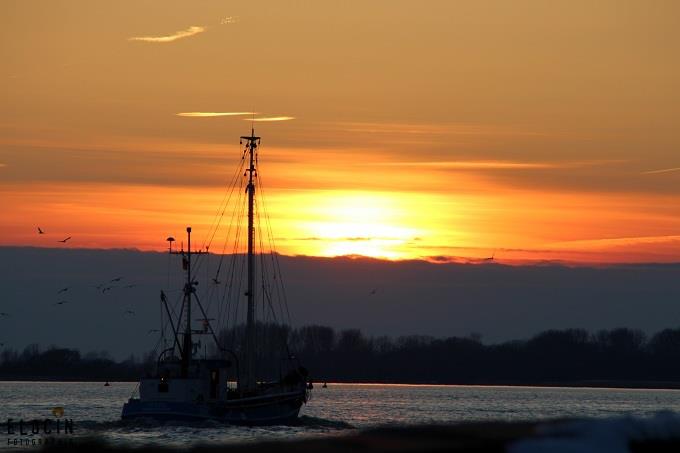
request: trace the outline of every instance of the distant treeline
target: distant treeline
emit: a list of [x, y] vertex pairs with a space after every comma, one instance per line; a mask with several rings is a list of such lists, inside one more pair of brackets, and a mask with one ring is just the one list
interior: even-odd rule
[[[581, 329], [551, 330], [543, 332], [527, 340], [488, 345], [481, 343], [479, 336], [440, 338], [426, 336], [370, 337], [355, 329], [337, 331], [326, 326], [307, 326], [295, 329], [258, 325], [258, 338], [285, 338], [291, 351], [309, 371], [313, 381], [472, 384], [553, 384], [576, 385], [593, 384], [618, 385], [648, 385], [657, 382], [659, 386], [680, 384], [680, 329], [666, 329], [648, 338], [641, 330], [622, 328], [591, 333]], [[0, 355], [0, 379], [19, 379], [36, 378], [98, 380], [134, 380], [152, 370], [156, 362], [156, 354], [150, 353], [138, 360], [133, 356], [117, 363], [104, 352], [81, 355], [77, 350], [52, 347], [42, 351], [35, 345], [30, 345], [21, 352], [5, 348]], [[224, 331], [220, 338], [229, 339], [229, 333]], [[273, 355], [266, 354], [274, 363]]]
[[644, 385], [651, 382], [680, 383], [680, 329], [665, 329], [648, 338], [643, 331], [625, 328], [620, 328], [592, 333], [581, 329], [551, 330], [540, 333], [528, 340], [489, 345], [482, 344], [478, 335], [440, 339], [427, 336], [405, 336], [394, 339], [387, 337], [365, 337], [360, 330], [345, 330], [338, 332], [323, 326], [306, 326], [291, 332], [290, 343], [298, 351], [301, 360], [317, 380], [328, 381], [469, 384], [557, 384], [574, 385], [599, 382], [608, 385]]
[[37, 344], [31, 344], [20, 353], [15, 350], [6, 348], [0, 353], [0, 379], [5, 380], [21, 379], [40, 380], [58, 380], [133, 381], [139, 379], [142, 373], [146, 373], [156, 362], [155, 354], [149, 353], [140, 361], [132, 354], [128, 359], [121, 361], [114, 361], [106, 351], [88, 353], [83, 355], [77, 350], [52, 346], [42, 351]]

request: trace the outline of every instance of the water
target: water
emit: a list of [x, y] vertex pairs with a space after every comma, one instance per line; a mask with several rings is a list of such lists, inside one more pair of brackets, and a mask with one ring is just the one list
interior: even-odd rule
[[[354, 429], [386, 425], [492, 420], [528, 420], [576, 417], [607, 417], [619, 415], [648, 416], [663, 410], [680, 411], [680, 390], [596, 389], [519, 387], [437, 386], [330, 384], [326, 390], [316, 386], [311, 400], [302, 410], [299, 424], [288, 426], [245, 428], [212, 423], [182, 424], [158, 424], [151, 422], [121, 422], [120, 415], [122, 405], [135, 390], [136, 383], [114, 383], [105, 388], [102, 383], [20, 382], [0, 382], [0, 419], [4, 423], [7, 418], [28, 420], [52, 418], [51, 409], [56, 406], [64, 407], [66, 417], [74, 420], [76, 435], [96, 435], [116, 443], [138, 445], [150, 442], [168, 446], [186, 447], [198, 443], [218, 443], [297, 438], [306, 436], [335, 435], [350, 432]], [[0, 448], [8, 448], [6, 440], [0, 437]]]

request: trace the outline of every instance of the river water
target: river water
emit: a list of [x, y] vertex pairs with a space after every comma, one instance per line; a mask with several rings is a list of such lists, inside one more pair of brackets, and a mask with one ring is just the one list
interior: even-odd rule
[[[358, 429], [376, 426], [490, 420], [532, 420], [577, 417], [608, 417], [622, 415], [648, 416], [661, 411], [680, 411], [680, 390], [549, 388], [530, 387], [470, 386], [330, 384], [325, 390], [318, 384], [312, 393], [312, 399], [302, 408], [300, 422], [294, 426], [261, 427], [253, 428], [230, 426], [214, 423], [186, 424], [162, 424], [119, 421], [122, 404], [135, 392], [136, 383], [113, 383], [107, 388], [102, 383], [24, 382], [0, 382], [0, 420], [5, 424], [7, 420], [55, 420], [51, 410], [57, 406], [64, 407], [64, 418], [73, 419], [75, 436], [99, 436], [111, 442], [137, 445], [152, 443], [168, 446], [186, 447], [202, 443], [212, 444], [260, 440], [287, 439], [308, 436], [338, 435]], [[31, 436], [7, 435], [7, 427], [3, 426], [0, 449], [15, 448], [12, 440]]]

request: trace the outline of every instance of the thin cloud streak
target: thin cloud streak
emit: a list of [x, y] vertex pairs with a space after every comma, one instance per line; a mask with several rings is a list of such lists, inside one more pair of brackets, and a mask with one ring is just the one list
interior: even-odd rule
[[265, 117], [250, 119], [244, 119], [244, 121], [266, 122], [287, 121], [296, 119], [294, 118], [296, 117], [288, 116], [277, 116], [275, 117]]
[[676, 167], [672, 168], [662, 169], [646, 171], [642, 172], [642, 174], [657, 174], [675, 172], [680, 171], [680, 167]]
[[176, 114], [177, 116], [186, 117], [215, 117], [236, 116], [254, 115], [258, 112], [181, 112]]
[[527, 162], [501, 161], [422, 161], [418, 162], [386, 162], [374, 164], [379, 166], [416, 167], [448, 168], [468, 170], [487, 169], [535, 169], [558, 168], [563, 167], [559, 164], [536, 162], [537, 163]]
[[581, 240], [565, 241], [558, 242], [551, 244], [552, 247], [607, 247], [630, 246], [642, 244], [659, 244], [680, 241], [680, 235], [668, 235], [666, 236], [647, 236], [633, 237], [611, 238]]
[[601, 160], [587, 161], [565, 162], [531, 162], [521, 161], [499, 160], [467, 161], [461, 160], [459, 161], [413, 161], [385, 162], [375, 163], [371, 165], [402, 167], [424, 167], [442, 169], [481, 170], [515, 170], [538, 169], [573, 169], [585, 167], [622, 163], [627, 161], [619, 160]]
[[156, 43], [164, 43], [173, 42], [180, 39], [190, 37], [206, 31], [206, 28], [202, 26], [191, 26], [187, 29], [178, 31], [171, 35], [156, 37], [152, 36], [132, 37], [127, 39], [130, 41], [136, 41]]

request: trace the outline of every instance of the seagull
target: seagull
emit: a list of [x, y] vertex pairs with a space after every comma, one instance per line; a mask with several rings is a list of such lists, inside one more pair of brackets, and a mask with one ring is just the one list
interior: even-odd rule
[[112, 282], [118, 282], [122, 280], [124, 278], [122, 277], [119, 277], [115, 278], [109, 281]]
[[105, 286], [102, 290], [102, 293], [106, 293], [108, 291], [112, 289], [112, 287], [110, 286], [106, 287]]
[[70, 236], [62, 240], [56, 241], [58, 242], [65, 243], [72, 238]]
[[67, 300], [64, 300], [60, 301], [54, 304], [55, 305], [62, 305], [68, 303], [68, 301]]
[[39, 227], [37, 227], [39, 235], [40, 234], [45, 234], [45, 232]]
[[65, 287], [61, 289], [56, 293], [59, 294], [60, 294], [69, 290], [69, 287]]

